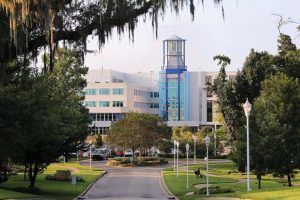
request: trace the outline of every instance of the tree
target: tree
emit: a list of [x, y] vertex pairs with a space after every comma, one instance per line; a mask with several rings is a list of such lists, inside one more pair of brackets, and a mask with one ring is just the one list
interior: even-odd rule
[[179, 127], [176, 127], [176, 126], [172, 128], [172, 140], [176, 140], [180, 142], [181, 145], [179, 147], [182, 152], [186, 152], [186, 148], [185, 146], [188, 142], [191, 147], [192, 147], [194, 143], [192, 135], [193, 136], [194, 134], [197, 138], [196, 143], [196, 150], [198, 155], [204, 155], [206, 151], [206, 147], [203, 140], [205, 136], [206, 135], [210, 135], [211, 138], [213, 136], [211, 131], [206, 127], [204, 127], [200, 129], [195, 133], [192, 133], [186, 125], [183, 126]]
[[127, 148], [129, 148], [134, 152], [138, 149], [147, 149], [157, 144], [164, 139], [168, 139], [168, 134], [166, 125], [163, 119], [157, 116], [149, 114], [129, 112], [119, 121], [115, 123], [111, 126], [110, 131], [108, 135], [108, 140], [113, 144]]
[[[153, 27], [157, 35], [158, 18], [165, 12], [168, 5], [177, 12], [182, 8], [186, 6], [190, 6], [190, 11], [193, 17], [195, 9], [194, 0], [183, 0], [185, 1], [175, 0], [170, 2], [165, 0], [95, 0], [91, 1], [77, 0], [69, 0], [57, 1], [47, 0], [43, 1], [27, 0], [20, 0], [13, 3], [9, 0], [0, 0], [1, 7], [0, 12], [8, 15], [3, 21], [6, 27], [5, 34], [11, 35], [11, 39], [5, 40], [5, 46], [10, 51], [5, 51], [0, 58], [0, 63], [4, 63], [23, 54], [30, 54], [35, 58], [42, 47], [44, 51], [49, 47], [50, 57], [50, 65], [48, 70], [52, 71], [54, 66], [54, 54], [61, 40], [64, 44], [69, 43], [83, 53], [87, 51], [86, 46], [87, 36], [92, 35], [97, 36], [99, 41], [99, 47], [103, 45], [110, 36], [113, 29], [117, 28], [118, 34], [121, 36], [125, 29], [129, 29], [129, 38], [133, 39], [135, 27], [141, 16], [144, 16], [144, 20], [151, 19]], [[214, 0], [215, 4], [219, 4], [220, 0]], [[1, 36], [5, 35], [0, 32]]]
[[[81, 61], [75, 51], [59, 50], [57, 57], [56, 68], [52, 74], [46, 73], [40, 73], [34, 70], [29, 70], [29, 74], [21, 74], [18, 79], [23, 84], [7, 86], [0, 89], [0, 104], [7, 107], [1, 107], [0, 120], [2, 122], [0, 126], [1, 133], [6, 134], [0, 136], [0, 143], [7, 147], [12, 146], [7, 155], [10, 159], [27, 167], [30, 183], [30, 187], [34, 187], [37, 174], [47, 167], [50, 163], [55, 161], [60, 155], [75, 151], [81, 148], [89, 130], [88, 126], [90, 122], [87, 109], [82, 104], [84, 96], [82, 90], [85, 85], [85, 81], [83, 78], [87, 70], [82, 66]], [[2, 138], [7, 134], [12, 137]], [[11, 91], [11, 95], [5, 96]]]
[[102, 137], [101, 135], [97, 135], [96, 141], [95, 144], [97, 148], [99, 148], [103, 146], [103, 142]]
[[300, 60], [299, 55], [300, 57], [300, 51], [292, 41], [289, 35], [281, 34], [279, 35], [278, 44], [278, 55], [275, 56], [273, 62], [276, 67], [279, 71], [283, 72], [289, 76], [295, 77], [296, 78], [300, 78]]
[[299, 148], [300, 140], [300, 127], [299, 123], [300, 117], [300, 108], [299, 104], [300, 100], [300, 87], [299, 80], [289, 77], [282, 73], [272, 76], [271, 78], [264, 81], [262, 87], [261, 96], [257, 98], [254, 104], [254, 108], [256, 109], [256, 122], [260, 132], [264, 133], [266, 142], [265, 148], [266, 154], [268, 157], [269, 166], [275, 175], [282, 177], [283, 176], [287, 176], [289, 186], [291, 186], [291, 177], [293, 177], [295, 169], [300, 167], [300, 146]]
[[238, 127], [240, 127], [241, 122], [240, 120], [242, 115], [242, 111], [238, 108], [240, 108], [240, 104], [237, 97], [234, 85], [234, 82], [228, 80], [226, 74], [225, 67], [230, 64], [230, 58], [227, 57], [223, 55], [219, 55], [214, 57], [214, 60], [218, 60], [218, 65], [220, 65], [220, 71], [217, 77], [214, 81], [213, 85], [208, 85], [208, 90], [209, 90], [214, 93], [218, 96], [218, 98], [217, 102], [220, 108], [220, 110], [224, 118], [225, 124], [226, 129], [230, 136], [231, 140], [235, 141], [238, 136]]

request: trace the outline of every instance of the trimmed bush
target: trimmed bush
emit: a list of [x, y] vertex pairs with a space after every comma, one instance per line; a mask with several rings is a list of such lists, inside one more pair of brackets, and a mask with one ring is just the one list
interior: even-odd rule
[[45, 180], [56, 180], [56, 176], [54, 175], [46, 175], [45, 178]]
[[56, 180], [61, 181], [68, 181], [71, 176], [71, 171], [69, 170], [57, 170], [56, 173], [55, 178], [56, 176]]
[[[225, 193], [231, 193], [236, 192], [231, 188], [221, 188], [218, 186], [212, 186], [214, 187], [209, 187], [209, 190], [210, 194], [214, 194]], [[198, 190], [198, 194], [206, 194], [207, 191], [206, 188], [202, 188]]]

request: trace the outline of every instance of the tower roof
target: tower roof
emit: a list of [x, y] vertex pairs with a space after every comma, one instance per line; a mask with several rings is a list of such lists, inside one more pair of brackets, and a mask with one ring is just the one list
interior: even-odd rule
[[175, 35], [173, 35], [169, 38], [164, 41], [173, 41], [171, 40], [176, 41], [174, 40], [179, 41], [186, 41], [186, 40], [181, 38], [178, 36], [174, 34]]

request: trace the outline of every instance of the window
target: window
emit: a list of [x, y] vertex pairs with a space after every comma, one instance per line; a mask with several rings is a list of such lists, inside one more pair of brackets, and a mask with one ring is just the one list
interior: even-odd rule
[[110, 89], [106, 88], [102, 88], [100, 89], [99, 90], [99, 95], [109, 95], [110, 93]]
[[96, 89], [85, 89], [85, 94], [88, 95], [96, 95], [97, 93], [96, 94]]
[[207, 122], [212, 122], [213, 116], [213, 102], [211, 101], [207, 101]]
[[122, 88], [116, 88], [112, 89], [112, 94], [115, 95], [123, 95], [124, 93], [124, 89]]
[[155, 109], [156, 107], [156, 109], [159, 108], [159, 104], [157, 103], [151, 103], [150, 105], [150, 109], [151, 108]]
[[121, 101], [113, 101], [112, 104], [113, 107], [123, 107], [123, 102]]
[[110, 106], [110, 102], [108, 101], [100, 101], [99, 103], [99, 107], [109, 107]]
[[96, 107], [96, 102], [94, 101], [86, 101], [85, 104], [86, 107]]
[[150, 97], [153, 98], [158, 98], [159, 97], [159, 93], [157, 92], [151, 92], [151, 93]]
[[205, 79], [205, 84], [212, 84], [212, 77], [210, 76], [206, 76]]

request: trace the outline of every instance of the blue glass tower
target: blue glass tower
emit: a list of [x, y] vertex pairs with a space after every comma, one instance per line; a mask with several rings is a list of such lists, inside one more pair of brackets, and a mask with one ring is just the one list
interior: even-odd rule
[[168, 121], [185, 121], [189, 120], [189, 73], [187, 72], [187, 68], [185, 64], [185, 40], [175, 35], [168, 39], [163, 41], [163, 66], [160, 72], [160, 83], [159, 87], [160, 97], [160, 115]]

